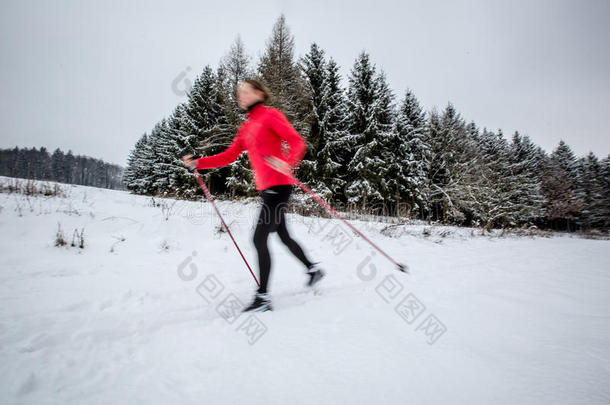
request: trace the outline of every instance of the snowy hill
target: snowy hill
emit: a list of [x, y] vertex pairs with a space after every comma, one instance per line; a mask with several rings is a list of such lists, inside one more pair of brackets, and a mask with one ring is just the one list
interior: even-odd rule
[[[256, 286], [226, 233], [217, 232], [219, 223], [208, 203], [156, 199], [89, 187], [62, 185], [65, 196], [26, 196], [16, 193], [0, 192], [0, 404], [449, 404], [610, 404], [610, 241], [569, 237], [481, 237], [471, 230], [446, 227], [426, 238], [421, 224], [388, 230], [385, 223], [352, 223], [394, 257], [409, 264], [411, 275], [401, 274], [363, 241], [352, 235], [336, 220], [288, 215], [290, 230], [312, 258], [321, 262], [328, 273], [320, 296], [303, 292], [303, 268], [273, 234], [270, 241], [273, 260], [271, 291], [276, 311], [254, 315], [233, 313], [231, 303], [248, 303]], [[257, 201], [245, 203], [223, 201], [218, 203], [248, 261], [257, 274], [251, 234], [258, 211]], [[55, 246], [59, 225], [68, 245]], [[85, 248], [79, 248], [81, 230]], [[5, 184], [15, 179], [0, 178]]]

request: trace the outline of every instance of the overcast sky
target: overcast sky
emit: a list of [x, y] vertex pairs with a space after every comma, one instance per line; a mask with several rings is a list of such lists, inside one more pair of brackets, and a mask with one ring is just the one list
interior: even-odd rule
[[516, 129], [550, 152], [563, 138], [579, 157], [592, 151], [602, 158], [610, 152], [610, 0], [404, 1], [262, 1], [12, 1], [2, 1], [0, 11], [0, 50], [1, 100], [0, 147], [56, 147], [123, 165], [136, 140], [187, 98], [179, 91], [209, 63], [215, 67], [239, 34], [254, 60], [258, 58], [277, 18], [283, 13], [295, 38], [296, 56], [304, 55], [314, 41], [339, 63], [346, 76], [359, 52], [366, 50], [377, 67], [384, 70], [398, 101], [408, 87], [413, 90], [425, 109], [443, 109], [450, 100], [465, 119], [494, 130], [501, 128], [508, 138]]

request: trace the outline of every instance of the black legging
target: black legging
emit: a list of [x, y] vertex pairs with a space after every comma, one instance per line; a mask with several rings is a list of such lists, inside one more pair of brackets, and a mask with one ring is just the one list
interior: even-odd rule
[[290, 237], [286, 225], [285, 212], [292, 189], [292, 185], [276, 185], [261, 191], [261, 195], [263, 203], [257, 225], [253, 237], [253, 241], [258, 253], [260, 285], [258, 293], [266, 293], [270, 274], [271, 262], [267, 241], [270, 233], [276, 231], [281, 240], [298, 259], [308, 268], [312, 267], [312, 262], [307, 258], [298, 243]]

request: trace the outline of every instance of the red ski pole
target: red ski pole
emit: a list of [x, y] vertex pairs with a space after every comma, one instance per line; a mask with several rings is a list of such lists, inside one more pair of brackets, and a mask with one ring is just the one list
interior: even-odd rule
[[260, 286], [259, 282], [253, 272], [242, 252], [229, 229], [223, 218], [220, 213], [211, 195], [203, 180], [197, 170], [198, 169], [193, 169], [193, 172], [197, 181], [202, 189], [206, 197], [210, 202], [214, 208], [225, 230], [226, 230], [238, 251], [251, 274], [255, 281], [258, 287]]
[[301, 182], [289, 171], [288, 172], [281, 169], [277, 162], [276, 158], [265, 156], [265, 160], [271, 167], [292, 178], [298, 186], [314, 198], [317, 202], [323, 206], [334, 216], [342, 221], [353, 231], [366, 241], [397, 267], [399, 271], [408, 273], [408, 266], [404, 264], [399, 263], [396, 261], [359, 231], [322, 199]]

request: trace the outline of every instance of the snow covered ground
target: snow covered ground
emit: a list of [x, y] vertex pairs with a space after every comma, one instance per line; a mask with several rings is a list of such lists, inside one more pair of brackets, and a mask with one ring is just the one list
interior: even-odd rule
[[[382, 232], [387, 223], [352, 222], [390, 254], [412, 267], [410, 276], [395, 271], [387, 261], [335, 220], [289, 215], [289, 228], [313, 260], [321, 260], [328, 273], [320, 295], [303, 292], [304, 270], [273, 234], [271, 238], [274, 271], [270, 285], [276, 311], [243, 316], [236, 309], [250, 300], [256, 284], [226, 234], [217, 232], [219, 222], [207, 203], [152, 199], [123, 192], [65, 185], [67, 197], [33, 197], [0, 192], [0, 404], [295, 404], [609, 404], [610, 392], [610, 242], [561, 235], [548, 238], [471, 236], [472, 230], [444, 227], [446, 236], [423, 236], [420, 224]], [[256, 274], [256, 257], [250, 238], [258, 210], [257, 203], [219, 202], [219, 206]], [[70, 246], [75, 230], [83, 230], [85, 249]], [[69, 245], [54, 246], [59, 223]]]

